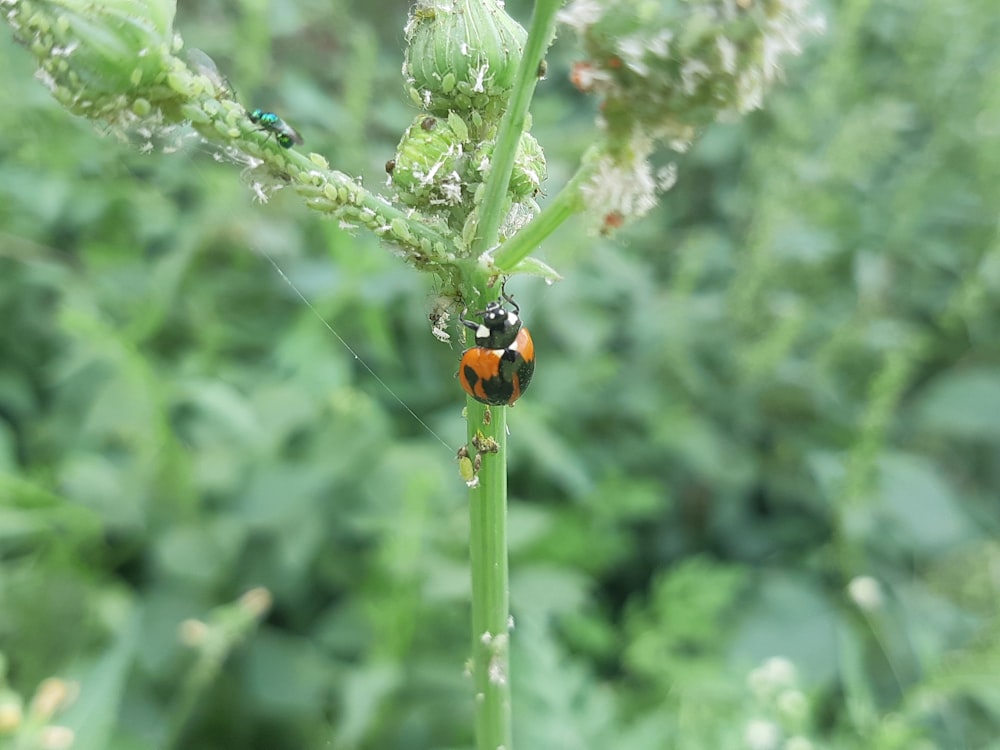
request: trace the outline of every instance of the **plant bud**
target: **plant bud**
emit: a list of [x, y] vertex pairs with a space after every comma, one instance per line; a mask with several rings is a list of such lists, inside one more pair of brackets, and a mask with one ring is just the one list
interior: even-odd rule
[[167, 60], [171, 57], [174, 41], [172, 26], [175, 4], [167, 0], [105, 0], [99, 3], [88, 0], [48, 0], [44, 2], [16, 4], [6, 15], [17, 36], [33, 50], [38, 58], [46, 81], [57, 99], [74, 113], [111, 120], [127, 116], [133, 96], [162, 82]]
[[656, 3], [639, 0], [577, 0], [559, 15], [561, 20], [579, 31], [588, 59], [575, 65], [571, 81], [582, 90], [603, 96], [602, 113], [613, 149], [630, 141], [637, 130], [655, 139], [690, 143], [699, 129], [718, 119], [727, 119], [760, 107], [765, 92], [780, 75], [780, 59], [787, 54], [799, 54], [802, 34], [823, 29], [823, 18], [809, 12], [808, 0], [666, 0]]
[[488, 120], [499, 118], [512, 88], [526, 37], [526, 31], [507, 14], [496, 0], [453, 0], [449, 2], [419, 0], [412, 11], [406, 30], [408, 44], [403, 69], [410, 95], [416, 104], [435, 115], [446, 116], [451, 109], [462, 114], [476, 109]]
[[[545, 157], [537, 140], [528, 133], [522, 133], [507, 192], [509, 197], [515, 202], [534, 196], [547, 175]], [[494, 142], [485, 140], [476, 151], [472, 161], [476, 169], [484, 173], [489, 167], [493, 152]], [[477, 177], [480, 182], [485, 181], [485, 173]]]
[[446, 207], [462, 203], [465, 183], [463, 176], [467, 160], [461, 135], [457, 133], [448, 119], [440, 119], [427, 114], [421, 114], [416, 117], [404, 134], [398, 146], [390, 179], [400, 192], [400, 200], [407, 205], [429, 208], [435, 206]]

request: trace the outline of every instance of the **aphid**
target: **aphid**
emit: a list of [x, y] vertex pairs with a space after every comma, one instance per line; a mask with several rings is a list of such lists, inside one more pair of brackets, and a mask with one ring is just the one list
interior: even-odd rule
[[272, 112], [266, 112], [258, 108], [248, 113], [248, 118], [262, 130], [275, 135], [278, 144], [282, 147], [288, 149], [294, 144], [302, 145], [304, 141], [297, 131]]

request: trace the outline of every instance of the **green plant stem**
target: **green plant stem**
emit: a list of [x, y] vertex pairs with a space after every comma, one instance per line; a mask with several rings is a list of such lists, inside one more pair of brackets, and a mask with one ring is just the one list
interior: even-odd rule
[[475, 689], [475, 724], [478, 750], [493, 750], [512, 747], [511, 708], [509, 676], [509, 591], [507, 545], [507, 478], [504, 458], [506, 454], [506, 407], [491, 407], [491, 421], [484, 425], [485, 406], [469, 398], [467, 411], [470, 435], [479, 431], [484, 438], [496, 441], [498, 452], [484, 454], [477, 488], [470, 491], [470, 558], [472, 578], [473, 677]]
[[[479, 432], [483, 439], [495, 441], [496, 453], [483, 453], [478, 486], [470, 490], [470, 559], [472, 582], [473, 672], [475, 690], [475, 723], [477, 750], [512, 750], [511, 707], [509, 669], [509, 597], [507, 531], [506, 407], [492, 407], [488, 425], [484, 418], [486, 407], [469, 397], [467, 401], [468, 432], [470, 444]], [[480, 208], [478, 232], [472, 244], [473, 256], [478, 257], [498, 243], [500, 225], [507, 207], [506, 192], [531, 99], [538, 80], [538, 67], [554, 35], [555, 19], [561, 0], [538, 0], [532, 18], [523, 56], [517, 72], [514, 90], [499, 128], [497, 141]], [[484, 299], [491, 296], [483, 276], [475, 281], [475, 294], [466, 299]]]
[[538, 70], [546, 50], [554, 36], [556, 15], [562, 0], [538, 0], [535, 5], [522, 58], [517, 71], [513, 92], [499, 127], [490, 170], [487, 177], [480, 209], [478, 232], [472, 247], [476, 256], [496, 245], [500, 226], [507, 206], [505, 197], [521, 136], [524, 131], [528, 110], [538, 79]]
[[187, 673], [168, 716], [168, 721], [160, 747], [166, 750], [181, 746], [184, 734], [205, 695], [216, 682], [223, 666], [233, 649], [245, 640], [257, 626], [270, 607], [270, 594], [262, 589], [256, 589], [232, 603], [220, 606], [214, 610], [205, 628], [203, 640], [196, 647], [197, 656]]
[[[415, 265], [448, 265], [455, 260], [455, 247], [452, 240], [422, 221], [411, 212], [404, 212], [362, 186], [347, 174], [331, 168], [321, 156], [304, 154], [298, 150], [284, 150], [255, 127], [237, 137], [221, 135], [216, 128], [202, 125], [196, 128], [206, 139], [225, 145], [235, 146], [261, 160], [270, 168], [272, 173], [261, 175], [262, 180], [273, 179], [274, 174], [283, 176], [295, 191], [305, 199], [308, 207], [319, 212], [333, 215], [350, 224], [367, 227], [381, 239], [398, 244]], [[251, 172], [248, 179], [254, 180]]]
[[[484, 439], [495, 441], [497, 452], [483, 454], [478, 487], [470, 489], [470, 561], [472, 582], [473, 676], [475, 688], [475, 723], [477, 750], [512, 750], [511, 704], [509, 670], [509, 598], [507, 529], [506, 407], [492, 407], [489, 423], [484, 420], [485, 406], [470, 398], [466, 401], [470, 444], [480, 431]], [[500, 125], [492, 163], [480, 209], [478, 232], [472, 244], [473, 256], [478, 257], [498, 243], [500, 225], [507, 207], [506, 192], [531, 99], [537, 82], [539, 64], [554, 35], [555, 19], [561, 0], [537, 0], [510, 102]], [[490, 297], [485, 277], [476, 280], [474, 300]]]
[[584, 206], [580, 190], [582, 185], [589, 180], [595, 168], [591, 161], [584, 159], [583, 163], [571, 180], [561, 189], [537, 216], [503, 244], [494, 257], [494, 267], [503, 272], [510, 272], [564, 222], [571, 216], [583, 210]]

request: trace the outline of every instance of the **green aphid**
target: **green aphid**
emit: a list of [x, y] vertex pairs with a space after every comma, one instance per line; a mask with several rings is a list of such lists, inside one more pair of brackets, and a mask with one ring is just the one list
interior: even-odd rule
[[272, 112], [266, 112], [258, 108], [248, 113], [248, 118], [262, 130], [275, 135], [277, 141], [280, 146], [287, 149], [291, 148], [293, 144], [302, 145], [304, 141], [297, 131]]

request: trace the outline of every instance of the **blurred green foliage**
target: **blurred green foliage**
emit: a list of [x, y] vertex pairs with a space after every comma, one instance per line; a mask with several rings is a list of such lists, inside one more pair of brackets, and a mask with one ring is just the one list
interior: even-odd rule
[[[679, 163], [680, 180], [651, 218], [610, 239], [567, 225], [542, 253], [567, 279], [553, 288], [522, 280], [513, 288], [540, 351], [533, 389], [511, 414], [515, 733], [520, 748], [875, 748], [995, 748], [1000, 728], [1000, 581], [1000, 258], [996, 208], [1000, 202], [1000, 19], [992, 0], [830, 3], [829, 34], [806, 51], [762, 114], [713, 129]], [[462, 441], [461, 393], [453, 376], [458, 353], [428, 335], [433, 289], [366, 236], [351, 237], [283, 195], [258, 206], [233, 165], [219, 164], [192, 138], [145, 156], [63, 113], [33, 78], [29, 56], [5, 37], [0, 44], [0, 321], [0, 652], [6, 655], [5, 683], [25, 697], [50, 674], [80, 680], [80, 698], [57, 722], [72, 727], [80, 750], [160, 748], [459, 748], [471, 745], [471, 689], [461, 670], [468, 651], [465, 493], [452, 458], [346, 350], [267, 262], [271, 257], [337, 333], [450, 446]], [[181, 3], [177, 21], [187, 43], [211, 53], [248, 105], [276, 109], [336, 166], [377, 182], [410, 113], [398, 76], [405, 10], [392, 3]], [[566, 33], [552, 52], [534, 110], [534, 129], [548, 156], [552, 194], [592, 137], [592, 108], [565, 80], [575, 51]], [[258, 626], [238, 597], [261, 585], [274, 601]]]

